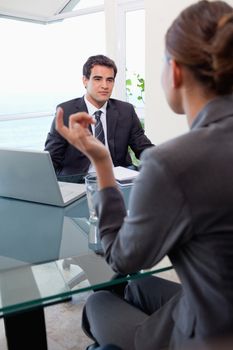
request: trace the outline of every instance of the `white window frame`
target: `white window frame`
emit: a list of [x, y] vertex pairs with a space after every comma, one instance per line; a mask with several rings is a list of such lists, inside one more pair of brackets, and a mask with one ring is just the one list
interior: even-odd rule
[[107, 53], [110, 57], [114, 59], [118, 68], [117, 80], [115, 84], [114, 93], [115, 97], [122, 100], [126, 100], [126, 88], [125, 84], [126, 76], [126, 13], [130, 11], [134, 11], [138, 10], [145, 9], [144, 0], [105, 0], [105, 9], [106, 31], [106, 49]]

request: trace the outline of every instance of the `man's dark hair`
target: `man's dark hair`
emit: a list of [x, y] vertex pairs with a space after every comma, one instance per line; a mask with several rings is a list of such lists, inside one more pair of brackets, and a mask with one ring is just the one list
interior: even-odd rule
[[84, 65], [83, 68], [83, 76], [85, 76], [88, 80], [90, 77], [91, 73], [91, 69], [96, 65], [105, 66], [113, 69], [114, 71], [114, 79], [117, 73], [117, 68], [115, 62], [111, 59], [103, 55], [96, 55], [88, 58], [88, 59]]

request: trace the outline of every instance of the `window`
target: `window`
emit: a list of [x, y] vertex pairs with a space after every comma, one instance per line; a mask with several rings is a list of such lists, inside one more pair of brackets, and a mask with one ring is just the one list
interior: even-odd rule
[[[0, 118], [1, 122], [0, 135], [0, 146], [10, 147], [15, 146], [21, 147], [42, 148], [57, 104], [84, 94], [84, 89], [82, 83], [82, 65], [90, 55], [101, 53], [105, 54], [105, 24], [103, 11], [80, 16], [74, 17], [47, 25], [4, 19], [0, 19], [0, 29], [3, 34], [1, 44], [1, 64], [0, 73], [1, 77], [0, 96]], [[12, 120], [18, 116], [28, 119], [22, 120]], [[96, 30], [88, 30], [88, 22]], [[29, 119], [30, 116], [39, 118]], [[93, 40], [93, 36], [98, 39]]]
[[[82, 79], [82, 66], [84, 62], [90, 55], [105, 52], [105, 33], [103, 13], [96, 13], [67, 19], [62, 22], [58, 22], [47, 25], [42, 25], [10, 20], [2, 20], [0, 23], [0, 31], [5, 34], [1, 43], [1, 81], [0, 94], [2, 99], [1, 104], [0, 115], [35, 112], [53, 112], [56, 104], [68, 98], [72, 98], [83, 93]], [[93, 40], [93, 31], [83, 30], [89, 22], [94, 23], [98, 22], [98, 26], [95, 26], [95, 36], [99, 40]]]
[[139, 115], [143, 119], [144, 117], [144, 93], [143, 89], [144, 85], [145, 69], [145, 12], [144, 10], [126, 11], [126, 76], [127, 100], [135, 106]]

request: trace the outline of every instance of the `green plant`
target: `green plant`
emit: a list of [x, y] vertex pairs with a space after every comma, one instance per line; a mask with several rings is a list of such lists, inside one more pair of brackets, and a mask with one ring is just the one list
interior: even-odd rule
[[[145, 79], [142, 77], [137, 73], [133, 73], [133, 77], [131, 78], [127, 78], [126, 81], [126, 93], [128, 98], [131, 96], [135, 96], [137, 99], [139, 101], [145, 103], [144, 97], [145, 89]], [[135, 90], [135, 86], [136, 84], [136, 88]], [[135, 95], [136, 92], [136, 96]]]
[[140, 160], [136, 158], [135, 154], [134, 153], [130, 147], [128, 149], [130, 156], [132, 160], [132, 164], [136, 166], [137, 167], [139, 166], [140, 162]]
[[[132, 78], [127, 78], [126, 81], [126, 89], [127, 99], [130, 100], [130, 97], [136, 97], [136, 99], [144, 104], [145, 104], [144, 96], [145, 90], [145, 79], [142, 77], [137, 73], [133, 73], [133, 74]], [[140, 162], [136, 157], [134, 153], [130, 147], [128, 148], [132, 161], [132, 162], [135, 166], [139, 166]], [[144, 120], [140, 119], [141, 123], [143, 128], [144, 128]], [[126, 72], [128, 72], [127, 70], [126, 68]]]

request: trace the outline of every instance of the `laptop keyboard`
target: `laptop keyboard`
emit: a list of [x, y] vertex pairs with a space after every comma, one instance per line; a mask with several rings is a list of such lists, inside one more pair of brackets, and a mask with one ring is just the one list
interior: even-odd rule
[[77, 193], [76, 191], [71, 189], [70, 186], [65, 183], [61, 183], [59, 184], [61, 192], [64, 202], [68, 201], [69, 200], [74, 197]]

